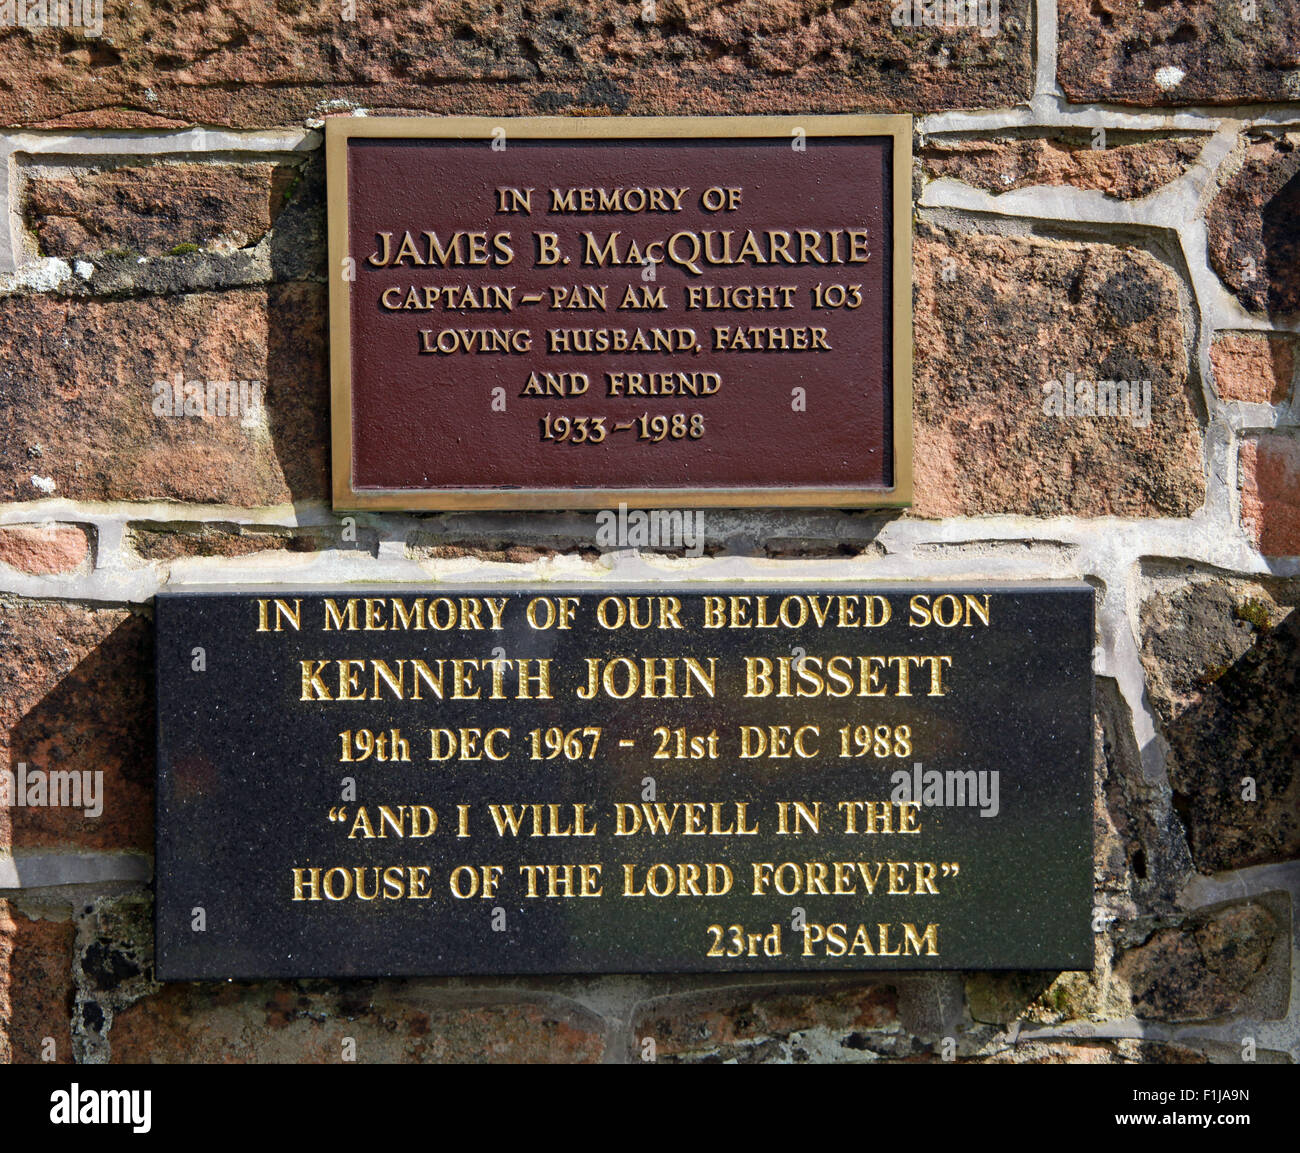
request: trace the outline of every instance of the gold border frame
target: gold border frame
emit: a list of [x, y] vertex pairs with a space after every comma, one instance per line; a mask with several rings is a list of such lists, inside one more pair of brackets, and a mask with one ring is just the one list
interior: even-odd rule
[[[562, 510], [609, 508], [624, 503], [641, 507], [728, 508], [904, 507], [912, 503], [913, 432], [912, 427], [912, 116], [812, 115], [806, 116], [668, 117], [330, 117], [325, 123], [327, 182], [333, 508], [340, 511], [387, 510], [434, 511], [499, 509]], [[893, 143], [893, 408], [894, 486], [889, 489], [806, 486], [680, 488], [440, 489], [356, 490], [352, 478], [350, 283], [341, 276], [348, 235], [347, 143], [351, 137], [489, 140], [502, 127], [510, 138], [572, 140], [788, 137], [798, 127], [809, 136], [889, 136]]]

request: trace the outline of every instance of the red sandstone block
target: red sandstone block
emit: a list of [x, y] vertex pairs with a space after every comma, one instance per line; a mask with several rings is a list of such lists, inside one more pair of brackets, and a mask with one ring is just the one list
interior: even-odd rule
[[53, 575], [76, 570], [89, 560], [90, 543], [86, 531], [79, 526], [67, 524], [19, 524], [0, 527], [0, 562], [30, 575]]
[[[1246, 308], [1272, 316], [1294, 313], [1300, 306], [1300, 244], [1293, 224], [1300, 205], [1300, 157], [1295, 133], [1280, 137], [1246, 138], [1237, 167], [1229, 167], [1213, 200], [1206, 209], [1207, 251], [1212, 269]], [[1292, 7], [1289, 18], [1300, 23], [1300, 8]]]
[[146, 6], [123, 5], [105, 13], [112, 41], [56, 30], [15, 32], [0, 42], [0, 120], [9, 125], [159, 127], [184, 122], [252, 127], [300, 123], [333, 106], [467, 115], [801, 113], [996, 107], [1028, 101], [1033, 89], [1033, 35], [1029, 0], [1000, 0], [996, 35], [983, 35], [978, 27], [898, 27], [892, 21], [893, 3], [828, 4], [823, 0], [746, 0], [720, 5], [661, 0], [656, 5], [606, 3], [601, 0], [537, 0], [527, 5], [468, 4], [463, 0], [370, 0], [356, 5], [356, 20], [341, 20], [338, 0], [312, 0], [290, 8], [264, 0], [231, 0], [215, 12], [178, 0], [155, 0]]
[[0, 680], [7, 688], [0, 696], [0, 770], [14, 773], [14, 794], [25, 772], [24, 801], [43, 799], [32, 773], [79, 773], [81, 786], [90, 784], [102, 813], [88, 817], [88, 796], [82, 795], [80, 807], [49, 805], [50, 790], [44, 789], [45, 804], [11, 804], [0, 809], [0, 851], [40, 848], [151, 849], [154, 745], [151, 632], [147, 619], [121, 608], [100, 608], [66, 602], [0, 598]]
[[0, 1063], [72, 1062], [71, 1017], [74, 995], [72, 968], [74, 925], [69, 921], [59, 922], [29, 918], [6, 899], [0, 899]]
[[1143, 4], [1135, 0], [1058, 0], [1058, 80], [1070, 101], [1143, 105], [1234, 104], [1294, 100], [1297, 71], [1295, 46], [1300, 38], [1300, 10], [1286, 0], [1220, 4], [1191, 0], [1162, 0]]
[[471, 999], [448, 1003], [420, 988], [383, 986], [359, 998], [339, 989], [306, 992], [290, 984], [259, 984], [250, 986], [172, 985], [115, 1013], [109, 1036], [113, 1062], [340, 1063], [350, 1059], [360, 1063], [597, 1063], [606, 1044], [604, 1022], [593, 1013], [566, 999], [526, 1000]]
[[[40, 295], [8, 298], [0, 350], [12, 374], [6, 382], [7, 419], [0, 427], [0, 501], [27, 501], [53, 496], [76, 501], [172, 500], [254, 507], [325, 498], [329, 408], [325, 371], [324, 289], [317, 285], [283, 284], [266, 288], [154, 298], [72, 300]], [[154, 387], [182, 383], [180, 412], [174, 389]], [[32, 332], [41, 334], [39, 353], [32, 350]], [[207, 387], [235, 382], [235, 391]]]
[[1295, 368], [1294, 339], [1288, 336], [1254, 333], [1224, 333], [1216, 336], [1211, 346], [1210, 355], [1216, 389], [1221, 399], [1259, 403], [1281, 404], [1289, 397]]
[[777, 988], [685, 994], [645, 1003], [633, 1015], [628, 1043], [633, 1059], [681, 1062], [735, 1060], [741, 1063], [797, 1059], [808, 1030], [818, 1030], [816, 1060], [826, 1060], [837, 1050], [849, 1059], [867, 1050], [881, 1056], [907, 1057], [915, 1051], [911, 1037], [899, 1027], [897, 993], [892, 986], [871, 983], [855, 987], [834, 988], [819, 992]]
[[[914, 375], [915, 515], [937, 517], [989, 515], [1169, 517], [1190, 515], [1203, 504], [1205, 491], [1202, 436], [1189, 376], [1177, 277], [1173, 270], [1145, 252], [1113, 245], [991, 235], [921, 226], [915, 243], [915, 370]], [[1131, 397], [1149, 396], [1149, 405], [1053, 408], [1051, 383], [1059, 387], [1103, 380], [1150, 383]]]
[[296, 169], [264, 162], [236, 165], [229, 164], [165, 163], [86, 171], [72, 175], [49, 176], [37, 173], [27, 180], [24, 215], [44, 255], [71, 259], [111, 250], [124, 250], [150, 256], [166, 254], [185, 244], [222, 251], [250, 247], [267, 233], [284, 201], [283, 192]]
[[1269, 556], [1300, 556], [1300, 437], [1278, 433], [1267, 433], [1243, 442], [1240, 455], [1241, 520], [1262, 553]]

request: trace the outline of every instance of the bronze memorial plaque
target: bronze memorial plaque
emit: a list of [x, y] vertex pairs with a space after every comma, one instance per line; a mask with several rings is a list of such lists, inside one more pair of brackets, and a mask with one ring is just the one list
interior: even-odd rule
[[329, 186], [334, 502], [336, 509], [593, 508], [631, 502], [677, 506], [905, 506], [911, 499], [910, 117], [811, 116], [686, 118], [333, 118], [326, 123]]

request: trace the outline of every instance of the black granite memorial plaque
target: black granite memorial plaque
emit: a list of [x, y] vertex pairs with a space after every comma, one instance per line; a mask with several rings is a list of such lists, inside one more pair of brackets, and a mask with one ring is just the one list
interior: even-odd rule
[[508, 973], [909, 969], [1090, 969], [1093, 591], [1079, 584], [949, 586], [928, 584], [800, 587], [369, 589], [171, 592], [157, 597], [157, 974], [161, 980]]

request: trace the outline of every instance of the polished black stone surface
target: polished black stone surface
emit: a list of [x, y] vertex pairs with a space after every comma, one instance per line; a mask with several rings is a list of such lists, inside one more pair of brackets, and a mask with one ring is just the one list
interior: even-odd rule
[[[1092, 589], [1078, 584], [930, 584], [602, 589], [553, 587], [262, 589], [162, 593], [157, 599], [157, 975], [163, 980], [504, 973], [827, 971], [858, 969], [1083, 969], [1092, 967]], [[589, 661], [611, 679], [586, 701]], [[888, 601], [890, 621], [865, 628], [863, 617]], [[545, 660], [551, 699], [539, 699]], [[709, 607], [725, 627], [704, 628]], [[481, 895], [485, 868], [496, 891]]]

